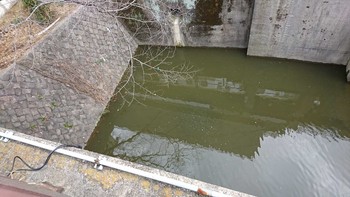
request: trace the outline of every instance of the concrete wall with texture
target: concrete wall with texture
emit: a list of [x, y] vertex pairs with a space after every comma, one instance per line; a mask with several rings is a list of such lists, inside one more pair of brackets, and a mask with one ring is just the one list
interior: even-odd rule
[[[142, 18], [146, 21], [155, 21], [147, 25], [143, 24], [137, 25], [144, 28], [142, 30], [138, 29], [137, 39], [143, 44], [168, 45], [177, 45], [173, 40], [177, 35], [176, 26], [179, 26], [180, 32], [179, 38], [181, 37], [183, 46], [225, 47], [243, 48], [247, 47], [252, 14], [254, 1], [255, 0], [179, 0], [175, 1], [171, 0], [160, 1], [148, 0], [142, 0], [143, 4], [147, 8], [137, 12], [134, 8], [132, 16], [138, 16]], [[127, 25], [131, 29], [136, 29], [137, 23]]]
[[57, 142], [79, 144], [83, 145], [88, 139], [129, 63], [131, 57], [137, 46], [133, 39], [115, 19], [108, 15], [100, 13], [91, 8], [79, 7], [74, 13], [62, 21], [42, 42], [37, 45], [23, 58], [5, 70], [0, 72], [0, 127], [12, 129], [28, 134]]
[[339, 64], [346, 65], [350, 56], [350, 0], [265, 0], [263, 1], [255, 1], [253, 19], [252, 23], [248, 49], [248, 55], [274, 57], [302, 60], [317, 62]]

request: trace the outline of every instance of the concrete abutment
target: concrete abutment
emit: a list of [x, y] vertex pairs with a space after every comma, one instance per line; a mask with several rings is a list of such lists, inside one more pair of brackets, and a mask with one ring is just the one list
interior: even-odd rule
[[149, 7], [153, 14], [145, 12], [145, 16], [162, 24], [167, 24], [169, 15], [174, 14], [172, 10], [176, 10], [176, 15], [179, 16], [180, 32], [165, 28], [160, 32], [153, 32], [156, 34], [164, 34], [163, 39], [140, 36], [136, 37], [139, 43], [153, 45], [175, 45], [179, 37], [184, 38], [180, 45], [194, 47], [218, 47], [247, 48], [247, 55], [252, 56], [272, 57], [314, 62], [346, 65], [350, 56], [350, 1], [346, 0], [331, 0], [327, 1], [311, 0], [271, 0], [267, 1], [249, 0], [221, 0], [213, 2], [201, 0], [197, 1], [178, 0], [176, 4], [174, 1], [167, 0], [160, 3], [152, 0], [145, 0], [145, 5]]
[[[350, 54], [350, 1], [346, 0], [331, 0], [327, 1], [311, 0], [273, 0], [265, 1], [243, 0], [220, 0], [215, 3], [208, 1], [196, 1], [178, 0], [176, 4], [172, 1], [168, 0], [161, 3], [150, 0], [146, 0], [145, 3], [152, 11], [153, 15], [145, 12], [144, 16], [163, 24], [167, 24], [169, 15], [173, 14], [172, 10], [177, 9], [176, 15], [180, 18], [179, 24], [181, 24], [180, 33], [184, 39], [184, 46], [207, 47], [217, 47], [248, 48], [247, 54], [251, 56], [258, 56], [283, 58], [323, 63], [346, 65]], [[168, 45], [175, 45], [172, 40], [173, 37], [179, 37], [179, 33], [163, 28], [164, 39], [156, 39], [141, 36], [137, 37], [138, 41], [143, 44]]]
[[328, 63], [346, 65], [350, 54], [350, 1], [346, 0], [331, 0], [327, 1], [311, 0], [271, 0], [269, 1], [255, 1], [253, 17], [248, 48], [248, 55], [283, 58], [324, 63]]

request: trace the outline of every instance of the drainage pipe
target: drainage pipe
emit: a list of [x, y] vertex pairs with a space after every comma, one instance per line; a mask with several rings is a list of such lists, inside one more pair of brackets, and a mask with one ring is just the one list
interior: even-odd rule
[[[229, 196], [215, 191], [213, 191], [203, 188], [201, 188], [195, 185], [187, 183], [177, 180], [148, 172], [131, 167], [123, 165], [108, 161], [102, 158], [95, 158], [91, 156], [86, 155], [63, 149], [59, 149], [55, 151], [64, 155], [83, 160], [122, 171], [126, 172], [154, 180], [178, 187], [186, 189], [202, 194], [204, 194], [215, 197], [218, 196], [222, 197], [223, 196]], [[56, 147], [25, 138], [18, 136], [14, 135], [13, 132], [0, 132], [0, 136], [9, 139], [16, 141], [36, 147], [44, 149], [51, 151], [55, 149]]]

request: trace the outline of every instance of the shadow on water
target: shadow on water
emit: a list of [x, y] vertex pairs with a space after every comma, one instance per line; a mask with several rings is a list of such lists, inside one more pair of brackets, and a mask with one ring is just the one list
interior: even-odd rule
[[110, 113], [104, 114], [89, 141], [87, 149], [176, 173], [258, 196], [350, 196], [350, 140], [350, 86], [344, 82], [344, 67], [340, 66], [250, 57], [246, 57], [243, 50], [185, 48], [177, 49], [171, 65], [177, 65], [186, 62], [201, 70], [192, 79], [178, 80], [174, 83], [169, 84], [166, 77], [159, 76], [146, 79], [145, 87], [151, 90], [157, 91], [157, 95], [147, 95], [141, 91], [136, 91], [134, 95], [142, 104], [135, 102], [128, 107], [120, 108], [121, 98], [111, 101], [109, 108]]

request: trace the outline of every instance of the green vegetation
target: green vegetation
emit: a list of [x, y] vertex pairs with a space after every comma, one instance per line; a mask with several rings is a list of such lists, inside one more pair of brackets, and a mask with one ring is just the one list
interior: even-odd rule
[[101, 59], [96, 60], [96, 64], [101, 64], [105, 62], [105, 59], [103, 58], [99, 58]]
[[38, 94], [37, 97], [40, 101], [41, 100], [45, 97], [42, 95]]
[[107, 108], [103, 111], [102, 115], [104, 115], [110, 113], [110, 109], [109, 111]]
[[11, 21], [11, 25], [12, 24], [16, 25], [20, 23], [24, 20], [22, 17], [19, 17], [15, 18], [15, 19]]
[[59, 106], [57, 104], [54, 100], [53, 102], [52, 101], [50, 107], [52, 110]]
[[30, 130], [33, 130], [37, 128], [37, 125], [35, 124], [31, 124], [30, 126]]
[[65, 122], [64, 125], [65, 128], [68, 129], [72, 128], [73, 126], [74, 125], [67, 122]]
[[24, 4], [25, 8], [29, 9], [30, 12], [34, 12], [35, 19], [40, 23], [43, 24], [49, 23], [52, 19], [53, 17], [53, 13], [52, 13], [47, 5], [40, 5], [39, 1], [37, 0], [22, 0], [23, 4]]
[[40, 120], [43, 122], [47, 121], [48, 118], [46, 116], [42, 116], [41, 115]]

